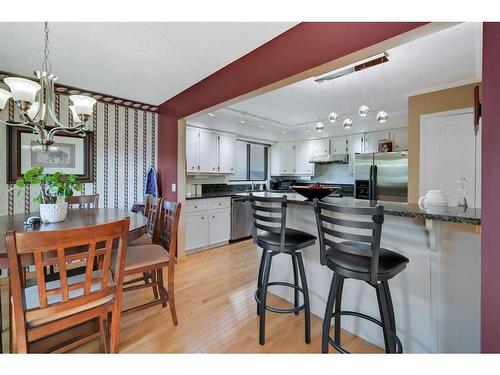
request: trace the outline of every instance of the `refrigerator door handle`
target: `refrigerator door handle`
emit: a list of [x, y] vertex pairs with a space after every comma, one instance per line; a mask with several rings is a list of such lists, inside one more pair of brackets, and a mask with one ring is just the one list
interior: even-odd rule
[[377, 198], [376, 189], [377, 191], [377, 165], [375, 164], [370, 167], [369, 188], [369, 199], [372, 200], [376, 200]]

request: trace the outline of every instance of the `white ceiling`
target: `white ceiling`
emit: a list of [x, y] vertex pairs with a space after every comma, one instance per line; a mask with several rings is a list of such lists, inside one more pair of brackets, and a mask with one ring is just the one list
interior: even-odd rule
[[[59, 77], [59, 83], [155, 105], [160, 104], [292, 27], [296, 23], [252, 22], [176, 23], [49, 23], [50, 54], [53, 70]], [[29, 76], [41, 67], [44, 35], [42, 23], [2, 23], [0, 25], [0, 70]]]
[[223, 116], [245, 121], [241, 126], [255, 125], [281, 131], [303, 131], [306, 125], [315, 122], [319, 118], [326, 119], [331, 111], [337, 112], [340, 116], [337, 123], [342, 124], [343, 118], [348, 115], [355, 121], [362, 122], [357, 112], [360, 104], [367, 104], [372, 110], [367, 118], [362, 120], [364, 124], [375, 123], [375, 115], [378, 109], [385, 109], [391, 116], [407, 112], [407, 96], [424, 91], [444, 88], [460, 84], [470, 83], [481, 79], [481, 53], [482, 25], [478, 23], [463, 23], [387, 51], [390, 61], [375, 67], [341, 77], [319, 85], [311, 78], [238, 103], [215, 112], [216, 116]]

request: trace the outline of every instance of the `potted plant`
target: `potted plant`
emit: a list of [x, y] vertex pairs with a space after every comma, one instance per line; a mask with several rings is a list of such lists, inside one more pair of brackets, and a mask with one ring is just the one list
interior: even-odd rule
[[21, 188], [27, 185], [40, 185], [40, 194], [34, 198], [34, 201], [40, 203], [40, 218], [45, 223], [55, 223], [65, 220], [67, 213], [67, 208], [66, 197], [72, 196], [74, 191], [82, 191], [82, 184], [75, 175], [69, 175], [59, 172], [51, 174], [46, 174], [43, 167], [35, 167], [25, 172], [24, 176], [16, 180], [16, 186]]

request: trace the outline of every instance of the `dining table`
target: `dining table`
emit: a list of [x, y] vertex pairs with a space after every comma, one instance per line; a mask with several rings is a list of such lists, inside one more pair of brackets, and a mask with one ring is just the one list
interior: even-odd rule
[[[26, 232], [67, 230], [109, 223], [121, 220], [128, 216], [130, 220], [128, 240], [130, 242], [142, 236], [146, 231], [148, 220], [144, 215], [117, 208], [79, 208], [77, 209], [68, 209], [66, 220], [56, 223], [42, 223], [31, 227], [25, 226], [26, 220], [31, 216], [38, 216], [35, 212], [10, 215], [0, 216], [0, 235], [4, 236], [7, 231]], [[63, 342], [73, 337], [86, 336], [91, 337], [92, 333], [97, 331], [98, 327], [95, 318], [94, 320], [66, 330], [54, 335], [46, 340], [41, 340], [34, 345], [32, 349], [35, 352], [43, 352], [49, 349], [57, 348], [57, 342]], [[3, 237], [0, 241], [0, 270], [4, 269], [8, 269], [8, 263], [6, 245]], [[32, 257], [22, 258], [22, 266], [27, 267], [35, 264]]]

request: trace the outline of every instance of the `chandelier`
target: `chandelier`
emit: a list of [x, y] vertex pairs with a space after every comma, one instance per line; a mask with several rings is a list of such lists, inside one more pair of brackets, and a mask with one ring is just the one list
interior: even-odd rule
[[[12, 99], [15, 105], [21, 112], [24, 121], [20, 122], [0, 120], [4, 125], [16, 126], [30, 129], [40, 137], [36, 141], [41, 145], [47, 147], [54, 143], [54, 135], [61, 133], [77, 134], [84, 138], [89, 129], [87, 122], [92, 115], [96, 99], [81, 95], [69, 95], [70, 103], [69, 108], [73, 117], [73, 124], [67, 125], [60, 122], [55, 113], [55, 92], [54, 87], [57, 76], [51, 72], [51, 64], [49, 60], [49, 34], [48, 23], [45, 22], [44, 58], [41, 71], [35, 71], [34, 73], [40, 83], [24, 78], [12, 77], [4, 78], [4, 83], [9, 87], [10, 91], [5, 90], [0, 88], [0, 112], [4, 109], [8, 101]], [[49, 126], [49, 119], [53, 120], [54, 126]]]

